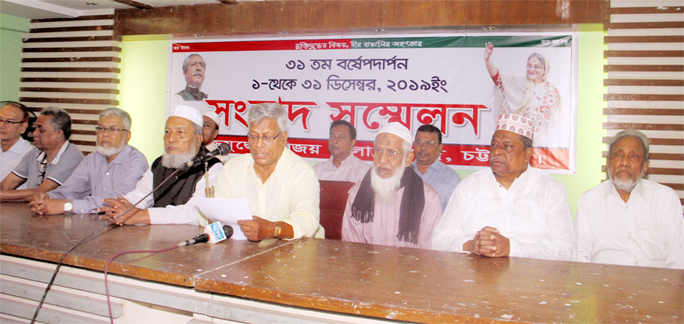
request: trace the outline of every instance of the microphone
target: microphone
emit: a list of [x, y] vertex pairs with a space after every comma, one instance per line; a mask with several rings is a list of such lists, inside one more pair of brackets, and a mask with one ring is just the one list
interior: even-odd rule
[[203, 234], [199, 234], [192, 239], [184, 241], [178, 244], [179, 247], [193, 245], [199, 243], [205, 243], [209, 241], [209, 235], [205, 233], [201, 233]]
[[228, 225], [221, 226], [221, 222], [215, 222], [205, 227], [204, 232], [205, 233], [199, 234], [192, 239], [184, 241], [178, 244], [180, 247], [192, 245], [199, 243], [216, 243], [220, 242], [229, 238], [233, 235], [234, 231], [232, 227]]
[[220, 143], [216, 149], [203, 155], [198, 155], [186, 163], [184, 167], [189, 168], [198, 163], [205, 162], [212, 158], [216, 156], [222, 155], [226, 155], [230, 153], [231, 149], [230, 145], [226, 143]]

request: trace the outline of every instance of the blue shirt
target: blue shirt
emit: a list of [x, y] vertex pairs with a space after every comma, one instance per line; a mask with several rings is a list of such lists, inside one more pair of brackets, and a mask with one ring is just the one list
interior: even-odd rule
[[416, 173], [426, 182], [436, 189], [440, 197], [442, 211], [444, 211], [454, 190], [461, 180], [461, 177], [452, 169], [437, 159], [431, 166], [430, 166], [425, 174], [421, 174], [417, 167], [417, 161], [412, 162], [411, 166]]
[[106, 157], [97, 152], [94, 152], [85, 157], [62, 186], [48, 193], [49, 197], [53, 199], [73, 199], [73, 213], [88, 213], [97, 208], [102, 207], [104, 198], [114, 198], [118, 195], [123, 196], [133, 190], [137, 183], [148, 168], [147, 159], [141, 152], [128, 144], [110, 164]]

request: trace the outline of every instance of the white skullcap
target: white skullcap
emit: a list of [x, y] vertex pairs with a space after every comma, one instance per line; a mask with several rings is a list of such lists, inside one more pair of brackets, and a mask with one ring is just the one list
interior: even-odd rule
[[378, 131], [378, 135], [382, 133], [387, 133], [395, 135], [401, 138], [408, 143], [411, 144], [413, 140], [410, 130], [401, 124], [397, 122], [392, 122], [385, 125]]
[[202, 113], [202, 115], [208, 117], [212, 120], [218, 125], [220, 125], [219, 119], [219, 115], [217, 114], [213, 111], [206, 111]]
[[171, 111], [169, 117], [180, 117], [189, 120], [197, 125], [201, 127], [203, 126], [203, 121], [202, 114], [195, 108], [189, 106], [181, 105], [176, 105]]

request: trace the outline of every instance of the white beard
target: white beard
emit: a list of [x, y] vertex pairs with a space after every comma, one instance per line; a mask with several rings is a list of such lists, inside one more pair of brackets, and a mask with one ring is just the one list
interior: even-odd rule
[[197, 155], [198, 148], [193, 142], [192, 146], [187, 152], [176, 154], [170, 154], [165, 152], [162, 157], [162, 165], [167, 168], [176, 169], [181, 167], [188, 162]]
[[390, 202], [394, 201], [396, 197], [396, 191], [399, 189], [401, 180], [405, 169], [406, 168], [404, 164], [402, 164], [395, 169], [393, 175], [389, 178], [382, 178], [377, 174], [375, 165], [372, 166], [371, 177], [371, 185], [376, 195], [376, 199], [380, 199], [381, 201]]
[[126, 145], [126, 143], [122, 141], [121, 145], [119, 147], [113, 148], [115, 147], [105, 148], [98, 145], [96, 148], [97, 152], [102, 155], [106, 157], [109, 157], [115, 155], [119, 153], [123, 150]]
[[638, 177], [635, 182], [632, 178], [626, 179], [613, 179], [609, 170], [608, 175], [609, 173], [609, 178], [615, 187], [619, 190], [626, 192], [631, 192], [632, 190], [641, 179], [641, 176]]

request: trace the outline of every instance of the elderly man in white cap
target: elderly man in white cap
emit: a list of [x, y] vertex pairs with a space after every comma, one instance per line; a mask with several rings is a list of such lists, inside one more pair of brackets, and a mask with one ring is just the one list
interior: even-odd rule
[[[215, 141], [219, 134], [220, 116], [213, 111], [206, 111], [202, 113], [203, 117], [203, 139], [202, 144], [206, 147], [209, 152], [214, 151], [217, 147]], [[218, 158], [224, 163], [229, 159], [228, 155], [219, 155]]]
[[573, 261], [575, 251], [575, 239], [571, 215], [564, 187], [552, 177], [535, 168], [528, 166], [532, 153], [533, 121], [521, 116], [503, 113], [499, 118], [490, 146], [490, 168], [481, 170], [465, 178], [457, 187], [453, 194], [433, 237], [432, 245], [433, 249], [463, 252], [468, 252], [489, 257], [522, 257]]
[[351, 188], [343, 218], [342, 233], [342, 241], [429, 249], [434, 229], [441, 216], [440, 198], [436, 190], [422, 179], [409, 167], [414, 157], [411, 147], [413, 139], [409, 130], [399, 123], [389, 123], [380, 129], [374, 142], [373, 165], [361, 182]]
[[[216, 158], [211, 158], [205, 163], [196, 163], [186, 171], [179, 172], [174, 178], [166, 182], [151, 195], [143, 200], [139, 205], [134, 207], [130, 212], [115, 220], [116, 224], [122, 225], [143, 224], [190, 224], [195, 225], [204, 224], [204, 219], [198, 211], [192, 198], [206, 197], [205, 189], [212, 187], [223, 166], [220, 160]], [[106, 206], [99, 210], [105, 212], [105, 218], [113, 220], [159, 185], [170, 175], [179, 168], [187, 168], [187, 164], [194, 158], [206, 155], [208, 151], [202, 144], [202, 129], [203, 121], [202, 114], [194, 108], [187, 106], [180, 105], [173, 108], [166, 122], [164, 138], [165, 153], [154, 161], [151, 167], [137, 184], [135, 190], [117, 199], [105, 199]]]

